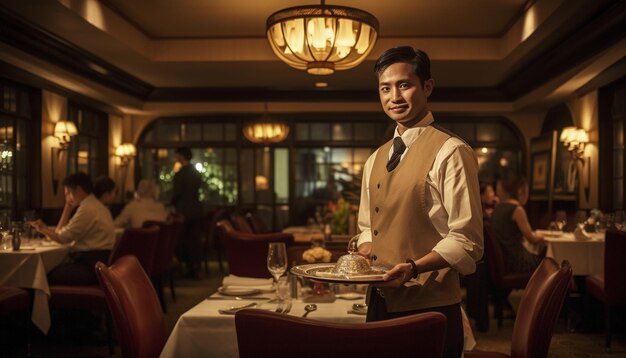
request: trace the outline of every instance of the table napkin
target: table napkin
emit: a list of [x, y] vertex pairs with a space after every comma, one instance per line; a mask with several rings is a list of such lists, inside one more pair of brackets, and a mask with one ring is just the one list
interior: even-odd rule
[[259, 278], [241, 277], [233, 275], [229, 275], [223, 278], [222, 286], [226, 288], [235, 290], [238, 289], [256, 289], [264, 291], [273, 291], [273, 279], [271, 278], [265, 279]]

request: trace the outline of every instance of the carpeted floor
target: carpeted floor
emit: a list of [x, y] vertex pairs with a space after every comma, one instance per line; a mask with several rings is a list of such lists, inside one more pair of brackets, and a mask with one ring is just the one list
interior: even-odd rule
[[[98, 319], [79, 313], [53, 313], [53, 327], [47, 337], [31, 329], [27, 330], [21, 322], [25, 317], [0, 317], [0, 357], [26, 357], [27, 342], [30, 342], [31, 357], [121, 357], [120, 349], [116, 346], [114, 355], [109, 355], [105, 332]], [[613, 338], [613, 349], [609, 354], [604, 351], [604, 333], [596, 328], [592, 333], [569, 332], [565, 318], [558, 322], [554, 332], [548, 357], [626, 357], [626, 342], [623, 332]], [[165, 291], [169, 311], [165, 314], [165, 322], [169, 335], [179, 316], [213, 292], [220, 286], [222, 277], [214, 261], [211, 266], [211, 275], [195, 280], [178, 278], [176, 291], [177, 297], [176, 302], [172, 301], [169, 290]], [[490, 321], [490, 330], [486, 332], [475, 332], [478, 350], [509, 353], [514, 320], [505, 318], [501, 331], [497, 329], [495, 320]], [[510, 300], [515, 308], [519, 302], [522, 291], [513, 291]]]

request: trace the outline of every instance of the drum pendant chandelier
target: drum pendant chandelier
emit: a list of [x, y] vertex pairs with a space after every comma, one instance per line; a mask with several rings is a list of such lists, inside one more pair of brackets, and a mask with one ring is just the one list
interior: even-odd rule
[[331, 75], [336, 70], [344, 70], [352, 68], [361, 63], [371, 51], [376, 41], [379, 29], [379, 22], [372, 14], [358, 9], [341, 6], [325, 5], [325, 1], [321, 0], [321, 5], [309, 5], [287, 8], [276, 12], [267, 18], [267, 37], [274, 52], [279, 58], [290, 66], [307, 72], [314, 75]]
[[255, 121], [249, 122], [244, 125], [243, 132], [244, 136], [252, 143], [261, 143], [267, 145], [271, 143], [278, 143], [286, 139], [289, 133], [289, 127], [285, 122], [273, 119], [268, 114], [267, 104], [266, 102], [263, 117]]

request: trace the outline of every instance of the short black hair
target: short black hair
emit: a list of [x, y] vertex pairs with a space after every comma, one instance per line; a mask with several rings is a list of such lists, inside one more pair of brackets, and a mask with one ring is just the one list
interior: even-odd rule
[[529, 184], [525, 176], [515, 175], [511, 175], [502, 179], [501, 184], [502, 188], [509, 196], [513, 198], [517, 198], [519, 189]]
[[180, 147], [178, 148], [177, 148], [175, 153], [180, 155], [184, 157], [187, 161], [190, 161], [192, 157], [192, 153], [189, 147]]
[[114, 181], [111, 178], [104, 176], [96, 179], [94, 185], [93, 189], [93, 193], [97, 198], [101, 198], [103, 194], [111, 192], [115, 189], [116, 185]]
[[93, 185], [90, 176], [83, 172], [77, 172], [66, 177], [63, 181], [62, 185], [69, 188], [73, 190], [79, 187], [87, 194], [91, 194], [93, 191]]
[[374, 71], [378, 77], [379, 75], [392, 64], [402, 62], [411, 64], [413, 66], [415, 75], [417, 75], [423, 85], [425, 81], [431, 79], [430, 64], [429, 56], [423, 51], [419, 49], [415, 49], [409, 46], [401, 46], [389, 49], [382, 54], [377, 60], [374, 67]]

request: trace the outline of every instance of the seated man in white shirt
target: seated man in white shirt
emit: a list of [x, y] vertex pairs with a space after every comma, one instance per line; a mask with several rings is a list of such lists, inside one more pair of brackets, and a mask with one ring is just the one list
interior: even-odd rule
[[154, 182], [143, 178], [138, 184], [135, 194], [135, 199], [127, 204], [119, 215], [115, 218], [114, 223], [116, 227], [131, 228], [138, 228], [142, 227], [143, 223], [147, 221], [160, 221], [165, 222], [169, 214], [164, 204], [156, 200], [158, 188]]
[[[92, 193], [93, 189], [92, 181], [87, 174], [79, 172], [65, 178], [63, 184], [66, 202], [61, 218], [55, 230], [50, 229], [40, 220], [32, 224], [34, 228], [54, 241], [64, 244], [71, 244], [71, 249], [69, 255], [62, 263], [51, 271], [48, 275], [49, 284], [84, 285], [98, 284], [97, 278], [95, 274], [95, 263], [99, 261], [107, 263], [112, 249], [115, 243], [115, 229], [110, 212]], [[77, 207], [75, 214], [69, 220], [70, 212]]]

